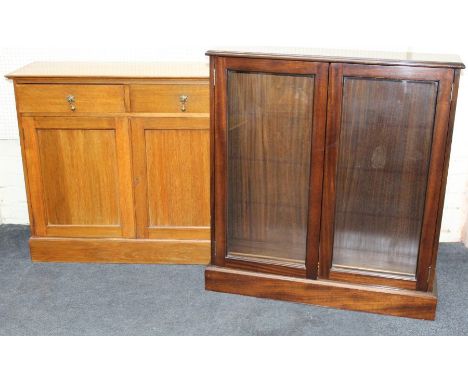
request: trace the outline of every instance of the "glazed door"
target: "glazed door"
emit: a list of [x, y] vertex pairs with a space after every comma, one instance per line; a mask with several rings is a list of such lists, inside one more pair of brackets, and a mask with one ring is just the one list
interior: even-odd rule
[[215, 215], [215, 249], [214, 264], [219, 265], [303, 277], [316, 278], [322, 185], [323, 147], [324, 143], [328, 64], [259, 59], [251, 60], [239, 58], [216, 58], [214, 63], [216, 72], [215, 90], [216, 94], [214, 175]]
[[131, 171], [129, 130], [127, 120], [122, 118], [60, 117], [22, 117], [22, 129], [24, 136], [26, 161], [31, 199], [32, 216], [34, 220], [34, 236], [76, 237], [135, 237]]
[[320, 260], [320, 277], [351, 282], [380, 284], [427, 291], [430, 267], [437, 238], [435, 234], [442, 180], [451, 86], [453, 71], [445, 69], [332, 64], [330, 72], [329, 104], [327, 130]]

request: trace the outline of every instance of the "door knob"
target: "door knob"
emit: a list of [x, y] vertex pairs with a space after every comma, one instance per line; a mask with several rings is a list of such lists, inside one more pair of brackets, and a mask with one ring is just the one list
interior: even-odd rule
[[70, 106], [71, 111], [75, 111], [76, 109], [75, 101], [75, 97], [72, 95], [68, 95], [66, 98], [66, 99]]
[[186, 111], [186, 105], [188, 98], [188, 96], [186, 95], [180, 95], [179, 98], [179, 100], [181, 104], [181, 111], [184, 112]]

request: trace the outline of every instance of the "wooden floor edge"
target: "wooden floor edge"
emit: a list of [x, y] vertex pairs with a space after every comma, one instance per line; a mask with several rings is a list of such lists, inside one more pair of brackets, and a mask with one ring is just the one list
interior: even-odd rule
[[35, 237], [31, 237], [29, 241], [31, 258], [35, 262], [71, 262], [94, 263], [129, 263], [152, 264], [182, 264], [205, 265], [209, 263], [210, 257], [210, 240], [166, 240], [144, 239], [68, 238]]
[[255, 297], [266, 298], [350, 310], [412, 318], [430, 320], [434, 320], [437, 303], [437, 296], [430, 292], [422, 292], [385, 287], [350, 284], [349, 283], [323, 280], [312, 280], [244, 271], [213, 266], [208, 266], [205, 271], [205, 289], [212, 291], [245, 295]]

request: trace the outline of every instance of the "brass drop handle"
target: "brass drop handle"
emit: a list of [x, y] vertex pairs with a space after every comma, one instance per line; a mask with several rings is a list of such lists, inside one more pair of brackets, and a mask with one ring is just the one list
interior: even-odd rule
[[75, 97], [72, 95], [68, 95], [66, 98], [66, 99], [70, 106], [71, 111], [73, 111], [73, 113], [76, 109], [75, 101]]
[[181, 111], [184, 112], [186, 111], [186, 105], [188, 98], [188, 96], [186, 95], [180, 95], [179, 98], [179, 100], [181, 104]]

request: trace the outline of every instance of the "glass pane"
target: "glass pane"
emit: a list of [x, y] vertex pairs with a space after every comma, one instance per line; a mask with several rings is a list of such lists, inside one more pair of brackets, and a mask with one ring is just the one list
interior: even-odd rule
[[306, 241], [313, 104], [314, 76], [309, 76], [256, 73], [228, 71], [228, 255], [304, 263], [306, 254]]
[[344, 78], [342, 115], [336, 185], [336, 204], [333, 265], [415, 276], [427, 181], [437, 93], [437, 83], [359, 78]]

